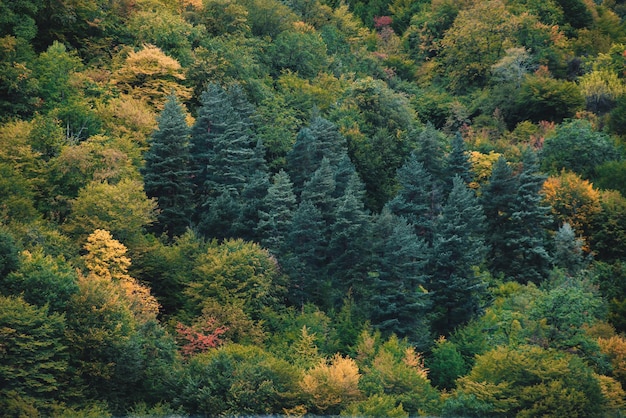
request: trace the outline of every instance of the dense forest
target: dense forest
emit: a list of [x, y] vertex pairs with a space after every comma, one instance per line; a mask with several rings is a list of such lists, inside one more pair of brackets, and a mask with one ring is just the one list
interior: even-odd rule
[[6, 417], [199, 416], [258, 415], [605, 417], [626, 415], [626, 4], [625, 0], [53, 0], [0, 0], [0, 411]]

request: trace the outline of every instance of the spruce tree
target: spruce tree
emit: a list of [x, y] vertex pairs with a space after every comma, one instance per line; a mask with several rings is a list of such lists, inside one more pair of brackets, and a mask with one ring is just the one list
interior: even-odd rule
[[311, 122], [309, 126], [302, 128], [298, 134], [293, 148], [287, 155], [288, 170], [293, 182], [297, 194], [299, 194], [304, 184], [321, 165], [323, 158], [328, 159], [331, 166], [337, 166], [347, 152], [346, 140], [335, 125], [326, 119], [319, 117], [315, 117]]
[[296, 199], [293, 189], [293, 185], [288, 174], [283, 170], [281, 170], [273, 176], [271, 184], [267, 190], [267, 194], [264, 201], [264, 207], [259, 213], [259, 221], [257, 229], [262, 244], [270, 250], [274, 254], [280, 256], [285, 248], [285, 241], [290, 229], [295, 209]]
[[291, 227], [286, 238], [286, 246], [287, 252], [283, 258], [283, 267], [290, 279], [288, 298], [291, 303], [296, 306], [301, 306], [306, 303], [311, 302], [319, 306], [329, 306], [330, 282], [327, 277], [326, 270], [327, 263], [325, 246], [326, 246], [327, 227], [320, 210], [309, 201], [306, 200], [300, 203], [292, 218]]
[[481, 201], [486, 218], [486, 228], [485, 239], [489, 249], [487, 259], [491, 273], [495, 276], [502, 274], [509, 273], [509, 265], [512, 254], [512, 248], [507, 240], [512, 224], [511, 218], [515, 208], [516, 195], [518, 187], [517, 180], [512, 169], [504, 157], [500, 157], [493, 165], [490, 181], [482, 188]]
[[194, 148], [194, 158], [198, 174], [196, 179], [198, 188], [197, 199], [199, 210], [196, 215], [199, 231], [206, 235], [218, 238], [239, 237], [254, 239], [254, 231], [258, 221], [258, 213], [264, 193], [268, 186], [267, 171], [264, 159], [265, 150], [261, 142], [254, 138], [250, 117], [252, 110], [241, 89], [233, 87], [228, 91], [212, 83], [201, 96], [201, 105], [192, 133]]
[[547, 277], [551, 268], [552, 260], [547, 250], [548, 234], [546, 229], [551, 222], [550, 207], [544, 204], [541, 192], [546, 177], [538, 172], [536, 154], [532, 151], [526, 151], [523, 160], [523, 168], [518, 177], [518, 187], [514, 201], [514, 210], [511, 216], [511, 227], [504, 238], [510, 248], [510, 255], [507, 266], [506, 275], [522, 283], [533, 282], [538, 283]]
[[583, 240], [576, 237], [575, 232], [569, 223], [564, 223], [557, 232], [554, 237], [554, 261], [556, 266], [561, 268], [568, 276], [573, 277], [580, 273], [588, 264], [589, 260], [585, 256], [583, 250]]
[[439, 204], [436, 200], [435, 193], [433, 187], [432, 176], [425, 170], [422, 162], [418, 161], [416, 153], [412, 153], [409, 158], [405, 163], [397, 172], [397, 180], [400, 185], [400, 189], [395, 197], [386, 204], [386, 207], [394, 214], [405, 218], [414, 228], [416, 234], [424, 239], [428, 242], [432, 242], [433, 224]]
[[454, 177], [457, 176], [461, 178], [467, 185], [472, 181], [471, 166], [469, 159], [465, 142], [460, 132], [457, 132], [451, 142], [451, 148], [446, 160], [446, 170], [448, 177], [447, 182], [449, 187], [451, 188]]
[[363, 184], [356, 172], [353, 172], [344, 194], [338, 199], [333, 221], [330, 227], [330, 238], [327, 249], [328, 268], [335, 292], [335, 300], [336, 305], [347, 296], [348, 292], [354, 296], [355, 300], [359, 300], [364, 287], [364, 282], [367, 270], [366, 266], [370, 250], [368, 243], [370, 217], [364, 207], [363, 197], [365, 193]]
[[482, 236], [485, 218], [482, 208], [473, 192], [460, 177], [456, 176], [453, 180], [453, 187], [436, 225], [431, 264], [429, 289], [432, 293], [434, 316], [434, 329], [440, 334], [447, 335], [457, 327], [466, 323], [480, 312], [486, 289], [486, 287], [474, 268], [482, 264], [487, 250]]
[[158, 222], [155, 226], [156, 231], [160, 233], [166, 233], [170, 239], [184, 233], [187, 227], [191, 226], [191, 221], [193, 210], [193, 189], [189, 135], [189, 131], [182, 106], [178, 102], [173, 94], [168, 100], [158, 120], [158, 128], [151, 136], [149, 149], [145, 155], [145, 165], [142, 170], [144, 176], [145, 190], [148, 197], [157, 199], [159, 209]]
[[373, 264], [368, 285], [368, 300], [366, 304], [369, 318], [373, 326], [387, 336], [393, 333], [402, 338], [407, 338], [413, 344], [423, 345], [430, 337], [429, 327], [425, 317], [430, 306], [429, 294], [425, 288], [427, 281], [426, 265], [429, 258], [429, 250], [425, 241], [417, 236], [412, 227], [404, 218], [394, 215], [388, 209], [384, 209], [374, 224], [371, 242], [373, 246]]
[[324, 158], [319, 167], [310, 179], [304, 185], [301, 195], [301, 201], [309, 201], [320, 210], [327, 225], [330, 225], [334, 220], [334, 213], [336, 205], [336, 199], [332, 198], [336, 187], [333, 168], [330, 163], [329, 159]]

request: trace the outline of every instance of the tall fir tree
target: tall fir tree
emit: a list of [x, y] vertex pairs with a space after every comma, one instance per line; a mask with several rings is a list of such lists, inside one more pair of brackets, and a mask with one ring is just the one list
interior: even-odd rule
[[299, 194], [304, 184], [314, 173], [321, 165], [324, 158], [328, 159], [331, 166], [337, 166], [347, 153], [347, 145], [346, 140], [335, 125], [326, 119], [319, 117], [314, 117], [309, 126], [302, 128], [298, 134], [293, 148], [287, 155], [288, 171], [292, 179], [296, 193]]
[[522, 283], [532, 282], [539, 283], [547, 277], [552, 266], [552, 260], [547, 250], [548, 242], [548, 236], [547, 227], [551, 224], [550, 209], [543, 201], [541, 191], [546, 177], [538, 172], [537, 157], [533, 151], [527, 151], [523, 158], [523, 168], [518, 177], [518, 187], [514, 202], [514, 210], [511, 214], [511, 227], [505, 236], [505, 240], [510, 248], [510, 255], [507, 266], [506, 275]]
[[334, 221], [337, 199], [333, 198], [335, 192], [336, 186], [334, 178], [334, 171], [329, 159], [323, 158], [319, 167], [308, 181], [304, 185], [300, 198], [301, 201], [309, 201], [320, 210], [327, 225], [329, 225]]
[[564, 223], [557, 232], [554, 237], [554, 261], [555, 265], [563, 270], [568, 276], [573, 277], [577, 275], [588, 266], [590, 260], [585, 255], [583, 250], [584, 242], [581, 238], [577, 238], [575, 232], [569, 223]]
[[413, 152], [406, 162], [397, 172], [397, 180], [400, 185], [400, 189], [395, 197], [386, 204], [386, 207], [394, 214], [405, 218], [413, 227], [416, 234], [430, 243], [432, 242], [433, 228], [433, 223], [438, 211], [439, 205], [433, 185], [432, 176], [425, 170], [422, 162], [418, 161], [417, 154]]
[[219, 238], [240, 237], [253, 240], [261, 202], [268, 185], [267, 170], [264, 159], [265, 150], [261, 142], [254, 138], [250, 117], [252, 110], [241, 89], [235, 86], [228, 91], [212, 83], [201, 96], [201, 104], [195, 124], [192, 130], [192, 141], [194, 145], [194, 158], [197, 169], [197, 202], [199, 210], [196, 215], [199, 231], [208, 236]]
[[293, 189], [293, 185], [287, 173], [282, 169], [273, 176], [271, 185], [269, 187], [265, 198], [264, 207], [259, 214], [259, 220], [257, 230], [261, 239], [261, 243], [276, 255], [280, 257], [285, 249], [285, 241], [291, 227], [292, 219], [295, 211], [296, 199]]
[[193, 203], [193, 187], [189, 136], [190, 132], [186, 122], [186, 116], [181, 104], [177, 100], [172, 94], [168, 99], [158, 120], [158, 128], [152, 135], [150, 141], [150, 147], [145, 155], [145, 165], [142, 169], [147, 197], [157, 198], [159, 212], [155, 229], [160, 233], [166, 233], [170, 239], [184, 233], [186, 229], [192, 225]]
[[487, 260], [490, 271], [495, 277], [509, 272], [509, 265], [512, 254], [512, 248], [507, 240], [512, 224], [512, 215], [515, 210], [516, 197], [518, 186], [517, 178], [514, 174], [512, 169], [504, 157], [500, 157], [494, 164], [489, 182], [482, 188], [481, 201], [486, 218], [486, 226], [485, 239], [489, 249]]
[[413, 228], [404, 218], [394, 215], [386, 207], [374, 222], [371, 242], [373, 247], [372, 268], [367, 286], [368, 299], [367, 304], [368, 318], [374, 327], [387, 336], [393, 333], [401, 338], [407, 338], [411, 344], [423, 345], [430, 340], [430, 331], [427, 319], [427, 313], [430, 308], [430, 295], [426, 289], [428, 277], [426, 267], [429, 257], [429, 249], [425, 241], [416, 235]]
[[441, 188], [441, 184], [444, 180], [446, 175], [444, 141], [445, 135], [439, 131], [429, 122], [417, 135], [416, 141], [417, 145], [415, 152], [417, 160], [423, 164], [424, 168], [433, 178], [433, 182], [437, 189]]
[[451, 188], [453, 184], [453, 179], [457, 176], [461, 178], [467, 185], [472, 181], [471, 166], [465, 142], [460, 132], [457, 132], [451, 140], [450, 149], [446, 162], [446, 169], [447, 177], [446, 182], [449, 188]]
[[329, 296], [331, 291], [326, 268], [327, 264], [326, 255], [327, 234], [328, 228], [320, 210], [307, 199], [300, 203], [292, 218], [291, 227], [286, 238], [286, 246], [288, 250], [282, 260], [284, 269], [290, 279], [288, 298], [291, 304], [295, 306], [301, 306], [309, 302], [321, 307], [330, 307]]
[[360, 300], [367, 272], [367, 261], [369, 257], [370, 249], [368, 243], [370, 217], [364, 206], [364, 185], [355, 170], [352, 175], [343, 195], [338, 199], [333, 221], [330, 225], [330, 237], [327, 249], [328, 268], [335, 293], [334, 298], [335, 307], [350, 293], [356, 300]]
[[457, 176], [453, 180], [453, 187], [436, 225], [430, 271], [430, 281], [428, 289], [432, 292], [434, 318], [433, 323], [434, 330], [440, 334], [446, 335], [467, 322], [480, 313], [487, 287], [474, 268], [483, 264], [487, 249], [484, 242], [483, 233], [485, 218], [482, 208], [473, 192], [465, 183], [461, 177]]

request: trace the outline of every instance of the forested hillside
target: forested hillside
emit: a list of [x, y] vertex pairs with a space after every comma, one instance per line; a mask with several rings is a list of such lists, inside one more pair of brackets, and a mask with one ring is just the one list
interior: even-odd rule
[[619, 417], [626, 411], [626, 1], [617, 0], [0, 0], [0, 416], [207, 416], [277, 414], [370, 416]]

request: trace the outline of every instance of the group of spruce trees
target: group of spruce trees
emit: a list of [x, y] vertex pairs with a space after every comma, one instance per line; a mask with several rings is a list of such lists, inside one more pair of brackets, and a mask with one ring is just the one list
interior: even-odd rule
[[481, 188], [479, 196], [471, 186], [470, 165], [462, 136], [456, 134], [446, 152], [439, 132], [430, 125], [416, 133], [418, 146], [397, 173], [398, 192], [379, 213], [372, 213], [364, 207], [365, 187], [348, 155], [346, 140], [332, 122], [318, 116], [301, 129], [287, 158], [286, 169], [270, 175], [266, 164], [263, 144], [254, 137], [253, 110], [240, 86], [226, 90], [212, 83], [202, 94], [194, 125], [188, 129], [184, 109], [172, 95], [166, 104], [145, 156], [144, 179], [147, 196], [157, 198], [159, 211], [155, 232], [173, 238], [191, 228], [208, 239], [242, 238], [262, 243], [275, 256], [289, 280], [288, 304], [298, 306], [311, 302], [324, 309], [337, 309], [350, 297], [361, 315], [385, 334], [394, 333], [416, 344], [427, 342], [432, 335], [447, 334], [480, 312], [487, 294], [486, 283], [478, 266], [486, 266], [492, 274], [524, 282], [541, 280], [551, 268], [546, 229], [550, 222], [548, 207], [542, 206], [540, 192], [544, 179], [538, 172], [534, 153], [528, 152], [522, 164], [514, 167], [502, 158], [495, 163], [490, 181]]

